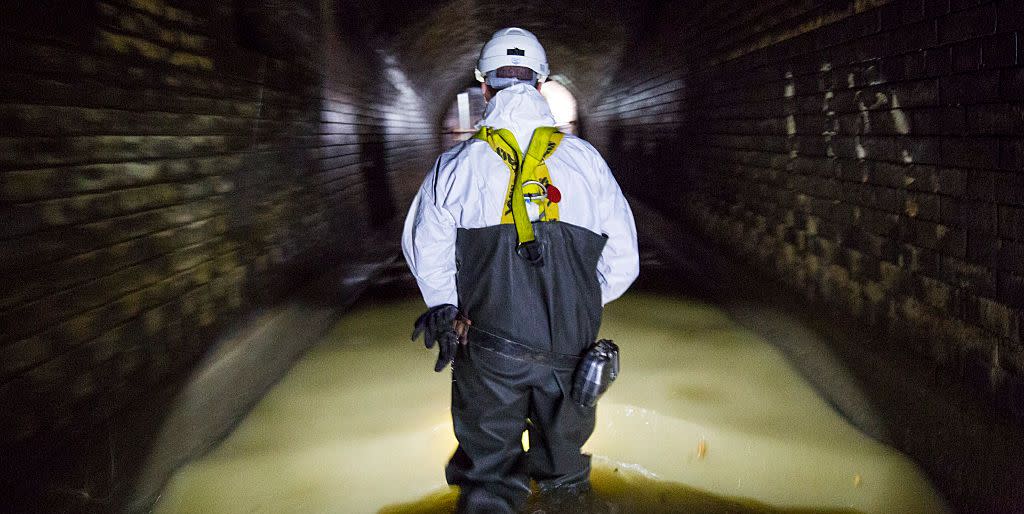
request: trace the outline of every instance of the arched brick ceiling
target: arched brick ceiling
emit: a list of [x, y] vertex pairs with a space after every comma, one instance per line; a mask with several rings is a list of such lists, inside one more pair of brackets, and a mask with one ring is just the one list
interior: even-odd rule
[[449, 98], [459, 90], [474, 83], [473, 68], [481, 46], [495, 30], [508, 26], [519, 26], [535, 32], [546, 48], [553, 75], [559, 75], [579, 100], [581, 112], [585, 113], [590, 100], [596, 98], [606, 79], [614, 75], [631, 32], [642, 23], [644, 13], [651, 11], [647, 2], [628, 3], [609, 0], [575, 0], [564, 2], [530, 0], [513, 2], [494, 0], [434, 0], [411, 2], [384, 2], [373, 0], [339, 0], [339, 15], [355, 17], [364, 36], [397, 60], [425, 100], [438, 99], [436, 116], [440, 116]]

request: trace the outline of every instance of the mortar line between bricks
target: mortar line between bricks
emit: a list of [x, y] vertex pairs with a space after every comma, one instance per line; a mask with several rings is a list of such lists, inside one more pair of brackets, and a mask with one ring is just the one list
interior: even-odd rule
[[[86, 74], [86, 78], [95, 83], [128, 91], [136, 90], [165, 92], [187, 98], [196, 98], [201, 100], [255, 102], [257, 98], [224, 92], [218, 94], [208, 89], [199, 89], [187, 87], [174, 87], [158, 84], [141, 78], [128, 88], [116, 77], [98, 72], [92, 75]], [[271, 105], [304, 105], [291, 103], [297, 101], [295, 92], [277, 88], [270, 84], [265, 84], [239, 76], [217, 74], [212, 72], [202, 73], [152, 62], [153, 65], [133, 66], [129, 62], [128, 66], [155, 73], [170, 71], [169, 76], [181, 76], [192, 79], [211, 80], [215, 83], [224, 83], [227, 90], [243, 87], [262, 87], [282, 102]], [[344, 103], [326, 96], [313, 95], [300, 97], [301, 101], [313, 105], [322, 105], [324, 101], [337, 102], [347, 105], [372, 105], [392, 107], [393, 103], [375, 104], [379, 97], [366, 95], [354, 95], [329, 86], [330, 78], [321, 74], [318, 79], [325, 82], [313, 89], [320, 92], [331, 91], [365, 102], [361, 103]], [[82, 77], [67, 72], [43, 71], [29, 67], [9, 66], [8, 71], [12, 70], [29, 76], [71, 85], [66, 79]], [[70, 46], [49, 44], [44, 47], [60, 49], [72, 55], [82, 54], [108, 64], [122, 64], [125, 59], [114, 54], [108, 54]], [[393, 111], [382, 109], [370, 109], [387, 112]]]
[[[71, 292], [74, 288], [94, 284], [114, 274], [108, 273], [103, 275], [92, 277], [77, 285], [48, 293], [34, 300], [20, 303], [11, 308], [0, 310], [0, 316], [8, 315], [17, 310], [37, 305], [54, 296]], [[98, 305], [86, 307], [79, 311], [67, 311], [67, 316], [60, 321], [67, 321], [84, 313], [100, 308], [104, 308], [116, 303], [119, 299], [163, 281], [170, 277], [161, 276], [152, 282], [146, 283], [119, 296], [113, 298], [105, 299]], [[40, 331], [31, 331], [18, 334], [12, 337], [8, 333], [2, 336], [8, 341], [0, 344], [7, 344], [16, 343], [48, 332], [51, 326]], [[124, 270], [153, 263], [169, 257], [173, 252], [158, 254], [122, 268]], [[180, 274], [176, 272], [173, 276]]]
[[[45, 107], [50, 108], [86, 110], [149, 114], [163, 114], [186, 117], [190, 116], [197, 117], [220, 118], [227, 120], [262, 121], [274, 121], [240, 114], [187, 110], [172, 110], [143, 107], [135, 108], [98, 105], [94, 103], [80, 103], [74, 104], [67, 101], [51, 101], [30, 99], [22, 99], [16, 95], [0, 100], [0, 107], [7, 106]], [[311, 119], [296, 121], [312, 123], [319, 122], [319, 118]], [[197, 97], [187, 96], [180, 99], [192, 99]], [[291, 123], [295, 121], [278, 121], [282, 123]], [[164, 91], [155, 89], [149, 89], [149, 91]], [[213, 97], [208, 100], [217, 100]], [[207, 100], [202, 98], [198, 100]]]
[[[126, 88], [114, 77], [110, 77], [99, 73], [94, 75], [84, 75], [89, 80], [100, 85], [117, 87], [129, 91], [162, 91], [187, 98], [196, 98], [202, 100], [249, 102], [255, 102], [254, 97], [240, 96], [235, 94], [221, 93], [216, 96], [208, 96], [216, 93], [206, 90], [162, 85], [162, 87], [153, 87], [159, 84], [147, 82], [143, 79], [138, 81], [136, 87]], [[13, 66], [8, 69], [44, 80], [53, 80], [66, 84], [65, 79], [77, 77], [66, 72], [41, 72], [36, 69]], [[295, 93], [271, 88], [267, 85], [251, 82], [250, 86], [258, 86], [262, 85], [274, 94], [284, 98], [295, 95]], [[223, 75], [213, 75], [205, 77], [194, 76], [189, 78], [204, 80], [223, 78]], [[159, 70], [148, 67], [143, 67], [144, 70], [158, 73], [166, 70]], [[320, 98], [312, 97], [303, 97], [305, 101], [320, 100]], [[293, 105], [283, 100], [280, 104], [276, 103], [271, 105]], [[106, 56], [93, 56], [103, 61]], [[183, 72], [176, 75], [188, 75]], [[83, 75], [77, 75], [79, 79]], [[225, 89], [231, 89], [230, 85]]]
[[[85, 104], [56, 103], [43, 101], [12, 99], [0, 100], [0, 107], [6, 106], [17, 107], [21, 106], [66, 109], [76, 109], [86, 111], [103, 111], [139, 114], [154, 114], [180, 117], [211, 118], [234, 121], [259, 122], [269, 124], [285, 125], [306, 123], [319, 125], [328, 124], [385, 127], [393, 125], [393, 120], [385, 116], [375, 116], [371, 114], [355, 113], [349, 113], [331, 110], [320, 107], [313, 109], [284, 109], [288, 111], [303, 113], [315, 111], [317, 116], [312, 116], [290, 119], [277, 119], [264, 117], [179, 110], [174, 111], [170, 110], [153, 109], [144, 107], [136, 108], [123, 108]], [[378, 124], [365, 122], [359, 123], [347, 121], [332, 121], [325, 119], [324, 114], [333, 114], [382, 121]], [[406, 124], [405, 128], [427, 128], [426, 124], [402, 120]], [[120, 135], [122, 134], [90, 133], [88, 135]], [[138, 133], [132, 132], [127, 135], [134, 135]]]
[[[152, 72], [171, 71], [171, 76], [183, 76], [206, 80], [213, 77], [215, 83], [226, 78], [225, 83], [263, 88], [282, 100], [282, 104], [291, 106], [296, 96], [294, 91], [276, 88], [272, 84], [259, 82], [243, 76], [217, 74], [212, 71], [202, 72], [172, 66], [156, 61], [148, 61], [145, 66], [135, 66]], [[318, 80], [322, 82], [310, 91], [333, 92], [354, 99], [349, 104], [326, 96], [303, 96], [301, 101], [311, 104], [322, 105], [324, 101], [341, 103], [349, 106], [371, 107], [370, 111], [389, 112], [402, 112], [394, 107], [397, 102], [378, 103], [379, 95], [370, 95], [346, 85], [340, 85], [323, 73], [318, 73]], [[97, 83], [115, 87], [130, 91], [136, 89], [159, 91], [167, 91], [187, 97], [220, 101], [229, 101], [233, 100], [252, 102], [255, 98], [226, 94], [209, 96], [210, 90], [183, 88], [152, 88], [144, 81], [139, 81], [136, 87], [125, 88], [121, 82], [110, 76], [97, 73], [88, 77]], [[70, 54], [83, 54], [107, 62], [120, 62], [126, 59], [122, 56], [91, 49], [82, 49], [60, 41], [46, 40], [46, 47], [59, 49]], [[70, 76], [65, 73], [57, 72], [43, 72], [30, 68], [11, 67], [21, 73], [51, 80], [55, 77], [62, 79]], [[423, 99], [416, 95], [416, 103], [423, 103]]]
[[[69, 200], [134, 190], [139, 190], [162, 185], [177, 185], [201, 183], [210, 179], [230, 179], [235, 172], [227, 173], [190, 175], [179, 180], [142, 181], [130, 185], [91, 189], [67, 195], [51, 196], [17, 200], [6, 200], [11, 206], [32, 206], [54, 201]], [[333, 168], [325, 168], [310, 174], [296, 175], [300, 177], [315, 177], [331, 171], [366, 162], [364, 159], [356, 162]], [[65, 170], [73, 173], [72, 167], [45, 168], [37, 170], [9, 170], [8, 173], [50, 170]], [[317, 158], [321, 161], [346, 157], [354, 155], [361, 155], [361, 151], [333, 156]], [[402, 149], [409, 148], [432, 146], [433, 141], [415, 145], [405, 145]], [[197, 201], [214, 195], [193, 198]], [[183, 205], [182, 201], [166, 206]], [[102, 163], [98, 165], [108, 164], [115, 165], [122, 163]], [[0, 200], [4, 199], [4, 194], [0, 192]], [[191, 158], [184, 158], [180, 160], [188, 160]], [[135, 214], [131, 212], [122, 214]], [[67, 224], [60, 227], [71, 225]], [[154, 207], [158, 209], [162, 207]]]
[[676, 81], [682, 80], [684, 75], [677, 74], [677, 70], [682, 70], [685, 65], [681, 65], [675, 70], [671, 70], [638, 83], [628, 86], [623, 90], [616, 93], [616, 95], [620, 95], [629, 98], [635, 97], [656, 89]]
[[[97, 195], [133, 188], [139, 188], [153, 185], [186, 183], [204, 180], [210, 178], [224, 178], [229, 177], [230, 173], [216, 173], [214, 174], [191, 174], [179, 180], [169, 180], [141, 181], [136, 184], [124, 186], [103, 187], [85, 190], [73, 195], [52, 197], [41, 197], [29, 200], [19, 201], [6, 201], [12, 205], [23, 205], [36, 204], [53, 200], [70, 200], [92, 195]], [[120, 163], [100, 163], [84, 165], [59, 166], [46, 168], [9, 170], [1, 173], [17, 173], [39, 171], [48, 171], [85, 172], [74, 169], [91, 166], [116, 166], [124, 164], [130, 164], [143, 163], [143, 161], [129, 161]], [[221, 156], [209, 157], [192, 157], [156, 159], [150, 161], [163, 161], [172, 162], [223, 158], [232, 156], [235, 154], [225, 154]], [[358, 155], [360, 153], [353, 153], [323, 158], [316, 158], [320, 161]], [[324, 172], [301, 174], [300, 176], [314, 176]], [[405, 146], [425, 146], [429, 143], [424, 143], [419, 145], [409, 145]], [[347, 144], [335, 144], [334, 146], [344, 146]], [[4, 198], [0, 194], [0, 199]]]
[[[872, 57], [862, 60], [854, 60], [846, 62], [832, 62], [834, 67], [842, 67], [860, 65], [885, 58], [900, 57], [924, 51], [956, 46], [952, 42], [932, 45], [923, 45], [918, 48], [902, 51], [889, 55]], [[827, 51], [846, 45], [854, 45], [857, 40], [877, 37], [878, 33], [859, 37], [844, 42], [831, 45], [818, 50], [811, 50], [786, 57], [783, 61], [790, 62], [797, 62], [802, 59], [820, 56]], [[681, 77], [685, 79], [698, 74], [704, 74], [711, 75], [710, 71], [726, 65], [726, 63], [707, 64], [704, 68], [691, 68], [691, 72]], [[809, 77], [819, 75], [818, 70], [801, 74], [794, 74], [795, 77]], [[763, 65], [752, 68], [756, 71], [775, 68], [769, 65]], [[948, 76], [950, 74], [935, 74], [934, 76], [928, 75], [923, 78]], [[755, 84], [741, 84], [741, 86], [750, 86]], [[987, 36], [967, 40], [983, 39]], [[888, 33], [898, 32], [898, 30], [892, 30]], [[721, 92], [713, 92], [717, 94]]]
[[319, 185], [324, 185], [342, 177], [333, 176], [345, 170], [344, 176], [355, 174], [362, 170], [362, 165], [366, 164], [366, 161], [358, 161], [346, 164], [340, 164], [323, 170], [315, 175], [316, 183]]
[[[190, 16], [194, 16], [197, 19], [191, 22], [187, 21], [179, 21], [170, 19], [164, 16], [160, 16], [149, 12], [127, 3], [106, 0], [102, 0], [100, 3], [114, 8], [121, 11], [127, 11], [131, 13], [140, 14], [157, 21], [162, 25], [167, 25], [171, 28], [190, 28], [194, 29], [197, 26], [205, 26], [213, 20], [202, 18], [190, 12]], [[180, 11], [186, 11], [189, 9], [177, 6], [173, 4], [169, 6]], [[208, 36], [211, 34], [216, 34], [216, 32], [198, 33], [196, 34]]]
[[[207, 238], [170, 251], [156, 253], [149, 257], [143, 259], [125, 263], [119, 267], [113, 268], [104, 272], [100, 275], [90, 276], [56, 290], [33, 297], [12, 307], [0, 308], [0, 315], [9, 313], [19, 306], [26, 306], [48, 297], [82, 285], [87, 285], [125, 270], [145, 264], [161, 258], [169, 256], [187, 249], [204, 246], [216, 241], [233, 243], [231, 250], [218, 255], [222, 256], [227, 255], [241, 247], [241, 243], [236, 241], [225, 241], [223, 236], [227, 234], [229, 230], [216, 234], [212, 238]], [[101, 252], [113, 246], [147, 238], [147, 237], [164, 232], [177, 231], [194, 224], [212, 220], [223, 215], [215, 215], [210, 217], [197, 220], [182, 226], [164, 229], [145, 235], [78, 254], [34, 268], [24, 270], [23, 273], [32, 272], [40, 272], [53, 265], [59, 265], [78, 257], [91, 253]]]
[[[0, 168], [0, 174], [15, 171], [28, 171], [45, 170], [108, 164], [112, 165], [121, 164], [146, 163], [170, 160], [189, 159], [198, 159], [237, 156], [252, 156], [271, 153], [315, 150], [331, 146], [343, 146], [344, 144], [331, 145], [295, 146], [251, 149], [247, 148], [228, 152], [194, 153], [178, 156], [142, 157], [108, 161], [72, 161], [35, 166], [15, 166], [7, 168]], [[244, 136], [239, 136], [239, 140], [247, 138]]]
[[[20, 140], [41, 138], [46, 139], [85, 138], [144, 138], [148, 137], [159, 138], [194, 138], [217, 137], [238, 137], [239, 132], [211, 132], [202, 133], [192, 132], [188, 133], [144, 132], [72, 132], [56, 134], [48, 133], [20, 134], [16, 136], [5, 136], [6, 139], [15, 140]], [[284, 137], [305, 137], [343, 135], [358, 135], [359, 133], [351, 132], [309, 132], [302, 135], [288, 136]], [[335, 125], [369, 127], [381, 127], [377, 125], [356, 123], [342, 123], [330, 123]], [[258, 123], [259, 127], [264, 131], [276, 129], [273, 125]], [[310, 122], [300, 121], [294, 123], [308, 123], [313, 125], [322, 126], [324, 122]], [[378, 133], [384, 135], [391, 135], [396, 133], [387, 131]], [[286, 126], [292, 122], [282, 122], [280, 126]], [[417, 134], [421, 132], [409, 132], [405, 134]]]
[[[412, 151], [434, 146], [434, 140], [415, 140], [413, 144], [403, 145], [401, 149], [403, 151]], [[362, 155], [362, 151], [357, 151], [353, 152], [321, 157], [316, 158], [320, 163], [331, 160], [360, 155]], [[367, 162], [367, 159], [357, 159], [356, 162]], [[333, 145], [336, 146], [349, 146], [347, 145]]]
[[[738, 122], [757, 121], [771, 120], [784, 121], [788, 115], [769, 116], [765, 117], [747, 116], [714, 116], [708, 115], [698, 108], [692, 107], [688, 107], [687, 109], [676, 112], [681, 114], [698, 113], [702, 113], [702, 120], [725, 122], [734, 121]], [[617, 116], [616, 113], [602, 113], [601, 115], [588, 117], [588, 119], [595, 120], [609, 120], [630, 119], [636, 117], [625, 117]]]
[[[10, 270], [20, 273], [26, 273], [37, 272], [53, 265], [59, 265], [75, 258], [88, 254], [102, 251], [110, 247], [143, 239], [162, 232], [181, 229], [196, 223], [213, 220], [217, 218], [227, 216], [227, 212], [215, 212], [207, 217], [199, 218], [180, 224], [165, 226], [157, 230], [150, 231], [131, 238], [115, 240], [107, 244], [78, 253], [60, 257], [59, 259], [48, 261], [29, 267], [22, 268], [18, 270]], [[86, 222], [59, 226], [0, 241], [10, 241], [19, 239], [91, 224], [114, 221], [121, 218], [184, 206], [194, 203], [208, 202], [212, 200], [223, 199], [226, 195], [217, 194], [195, 199], [194, 201], [158, 207], [102, 219], [92, 220]]]
[[[331, 178], [325, 181], [319, 181], [317, 186], [326, 187], [332, 185], [340, 181], [342, 181], [353, 176], [359, 176], [355, 171], [351, 173], [345, 173], [340, 176]], [[351, 183], [336, 189], [330, 189], [331, 193], [336, 193], [357, 185], [364, 185], [368, 183], [366, 180], [356, 180]], [[344, 169], [354, 165], [348, 165], [337, 168], [332, 169], [336, 171]]]
[[[170, 275], [163, 276], [154, 281], [128, 291], [123, 294], [101, 304], [97, 306], [73, 312], [57, 323], [62, 324], [76, 317], [103, 309], [130, 295], [164, 282], [171, 282], [208, 263], [214, 263], [219, 259], [232, 253], [238, 248], [233, 248], [231, 251], [213, 254], [207, 259], [200, 261], [195, 265], [176, 272]], [[2, 344], [13, 344], [34, 337], [54, 332], [58, 327], [51, 327], [41, 331], [28, 334], [15, 340], [10, 340]], [[137, 265], [167, 257], [168, 253], [163, 253], [135, 264], [123, 267], [118, 271]], [[207, 287], [211, 282], [206, 282], [196, 287]], [[87, 281], [94, 282], [111, 274]], [[214, 278], [225, 275], [214, 272]], [[81, 345], [75, 344], [68, 348], [75, 348]], [[244, 267], [243, 264], [233, 268]]]
[[[728, 65], [740, 59], [748, 57], [766, 49], [785, 43], [801, 35], [797, 34], [786, 38], [773, 40], [765, 45], [746, 50], [742, 53], [727, 58], [721, 54], [726, 50], [716, 50], [700, 59], [702, 66], [693, 70], [697, 73], [703, 73], [718, 67]], [[766, 34], [771, 34], [773, 30], [791, 20], [785, 20], [757, 33], [747, 39], [754, 39], [758, 36], [762, 36]], [[855, 15], [848, 15], [831, 21], [820, 26], [816, 30], [822, 29], [850, 18]], [[844, 44], [849, 44], [858, 39], [865, 39], [880, 34], [877, 32], [867, 36], [861, 36], [832, 46], [838, 46]], [[821, 50], [812, 50], [792, 57], [798, 57], [803, 55], [818, 54], [831, 48], [827, 47]], [[741, 46], [742, 42], [731, 44], [730, 47], [737, 48]]]
[[[675, 99], [663, 102], [637, 107], [633, 107], [628, 109], [618, 110], [614, 113], [622, 117], [621, 115], [638, 112], [648, 109], [657, 109], [657, 108], [676, 103], [685, 103], [687, 99], [680, 97]], [[669, 111], [661, 111], [651, 114], [668, 114], [689, 112], [690, 110], [685, 108], [681, 110]], [[675, 92], [667, 92], [662, 95], [671, 95]], [[646, 100], [641, 100], [632, 104], [645, 101]], [[621, 107], [625, 107], [631, 104], [625, 104]]]
[[[953, 168], [966, 171], [985, 171], [1003, 173], [1015, 173], [1015, 171], [989, 167], [970, 166], [945, 164], [939, 161], [926, 161], [907, 163], [897, 157], [891, 159], [871, 158], [864, 161], [875, 163], [893, 164], [907, 166], [934, 166], [940, 168]], [[735, 147], [707, 144], [703, 144], [701, 148], [731, 151], [739, 151], [765, 153], [781, 156], [786, 156], [786, 152], [763, 152], [760, 148], [740, 147]], [[799, 157], [823, 159], [830, 157], [824, 155], [814, 155], [806, 154]], [[693, 152], [691, 153], [680, 153], [684, 156], [706, 155], [706, 152]], [[915, 136], [923, 138], [949, 139], [945, 136]], [[846, 160], [855, 160], [855, 157], [837, 157]], [[897, 139], [897, 136], [880, 136], [884, 138]], [[732, 163], [741, 163], [741, 161], [725, 161]], [[763, 169], [775, 169], [782, 170], [778, 168], [765, 168], [757, 167]]]
[[[153, 92], [160, 93], [159, 97], [181, 100], [194, 100], [234, 104], [257, 104], [256, 99], [247, 97], [211, 96], [179, 89], [169, 89], [144, 86], [132, 87], [124, 87], [122, 82], [114, 80], [108, 81], [93, 79], [96, 84], [111, 86], [128, 93], [139, 92]], [[173, 114], [215, 116], [236, 119], [259, 119], [228, 113], [187, 110], [179, 110], [175, 111], [145, 108], [135, 109], [114, 107], [100, 102], [90, 102], [70, 105], [57, 104], [40, 101], [26, 100], [13, 95], [3, 103], [46, 106], [71, 107], [86, 109], [102, 109], [131, 112], [163, 112]], [[295, 111], [315, 110], [321, 113], [327, 112], [334, 113], [343, 111], [323, 108], [323, 102], [329, 102], [362, 109], [365, 105], [354, 102], [344, 102], [326, 97], [318, 97], [307, 101], [309, 105], [294, 106], [288, 102], [270, 103], [272, 105]], [[405, 112], [400, 109], [390, 109], [394, 104], [382, 104], [379, 109], [375, 106], [365, 112], [392, 113], [399, 114]], [[27, 77], [53, 80], [38, 72], [28, 73], [23, 72]], [[75, 84], [59, 80], [54, 81], [72, 88]], [[386, 117], [365, 114], [365, 117], [386, 120]]]
[[[94, 344], [104, 336], [113, 331], [127, 326], [146, 313], [166, 306], [176, 304], [175, 300], [169, 300], [145, 309], [137, 314], [89, 339], [73, 345], [54, 345], [54, 349], [58, 350], [49, 358], [17, 371], [9, 373], [4, 380], [0, 380], [0, 388], [16, 380], [32, 380], [25, 376], [34, 370], [42, 367], [55, 360], [73, 352], [85, 350], [90, 344]], [[204, 261], [196, 266], [129, 293], [110, 302], [111, 304], [124, 297], [163, 282], [169, 282], [186, 273], [210, 261]], [[190, 294], [204, 288], [209, 287], [210, 283], [206, 282], [187, 290], [176, 298]], [[37, 333], [21, 339], [3, 344], [14, 344], [29, 338], [52, 333], [57, 329], [47, 331]], [[105, 308], [109, 304], [105, 304], [98, 307], [72, 315], [71, 318], [91, 313]], [[71, 319], [64, 319], [60, 324], [65, 323]]]
[[[169, 55], [175, 53], [183, 53], [212, 59], [211, 49], [217, 46], [212, 45], [199, 50], [182, 46], [177, 42], [168, 42], [151, 36], [133, 32], [113, 24], [105, 23], [98, 23], [96, 27], [97, 37], [101, 31], [114, 35], [139, 40], [167, 51]], [[200, 36], [211, 42], [223, 43], [223, 39], [208, 34], [182, 30], [175, 31], [190, 36]], [[122, 54], [108, 50], [109, 53], [99, 50], [95, 46], [91, 48], [102, 55], [106, 55], [118, 59], [122, 59], [126, 56], [130, 57], [134, 54]], [[159, 61], [149, 61], [177, 69], [190, 69], [172, 65]], [[94, 39], [93, 45], [97, 44]]]
[[[163, 28], [180, 29], [185, 33], [187, 28], [193, 30], [198, 26], [205, 26], [210, 20], [203, 18], [195, 17], [194, 21], [179, 21], [151, 13], [126, 3], [103, 1], [98, 2], [114, 8], [120, 11], [125, 11], [136, 14], [141, 14], [157, 22]], [[52, 41], [54, 40], [39, 37], [30, 32], [20, 32], [6, 29], [0, 32], [4, 32], [12, 34], [24, 39], [31, 39], [37, 41]], [[190, 35], [198, 35], [209, 36], [215, 32], [189, 32]], [[113, 18], [117, 16], [106, 16], [101, 13], [97, 13], [97, 17]], [[187, 10], [177, 6], [172, 5], [176, 10], [183, 11]], [[195, 15], [190, 13], [190, 17]]]
[[[337, 143], [327, 144], [315, 147], [313, 148], [335, 148], [344, 146], [358, 145], [362, 143], [355, 142], [357, 143]], [[410, 140], [410, 141], [415, 142], [424, 142], [423, 144], [431, 143], [436, 142], [436, 138], [432, 137], [430, 138], [426, 138]], [[322, 157], [321, 160], [324, 159], [331, 158], [329, 157]], [[359, 135], [357, 134], [347, 134], [350, 135]]]
[[[171, 229], [183, 227], [201, 220], [211, 219], [213, 216], [206, 218], [199, 218], [180, 224], [161, 227], [159, 230], [154, 230], [137, 236], [124, 239], [115, 240], [102, 246], [98, 246], [77, 254], [67, 256], [63, 256], [57, 259], [40, 263], [35, 267], [26, 267], [19, 269], [8, 269], [12, 272], [20, 272], [24, 270], [34, 270], [50, 264], [89, 253], [122, 243], [131, 241]], [[177, 204], [179, 205], [160, 207], [139, 212], [124, 216], [93, 221], [81, 224], [64, 226], [56, 228], [35, 232], [26, 237], [73, 228], [83, 225], [89, 225], [104, 222], [109, 222], [120, 218], [162, 210], [167, 210], [176, 207], [184, 206], [189, 204]], [[208, 197], [191, 203], [198, 203], [201, 201], [207, 201], [217, 197]], [[223, 211], [214, 215], [227, 215]], [[6, 239], [6, 241], [16, 240], [20, 238]]]
[[[49, 202], [68, 201], [78, 199], [85, 199], [107, 195], [120, 192], [136, 192], [157, 186], [178, 185], [189, 185], [202, 183], [214, 179], [221, 179], [230, 178], [230, 174], [207, 174], [205, 175], [193, 175], [176, 180], [162, 180], [121, 185], [80, 191], [65, 195], [16, 200], [4, 200], [5, 193], [0, 193], [0, 201], [6, 201], [10, 206], [22, 207], [37, 206]], [[186, 204], [192, 201], [198, 201], [211, 195], [179, 200], [160, 207], [152, 207], [156, 209]], [[136, 210], [117, 214], [112, 217], [135, 214]], [[64, 227], [72, 224], [54, 225], [54, 227]]]
[[[166, 42], [135, 34], [113, 25], [97, 25], [97, 30], [144, 41], [148, 43], [170, 52], [179, 51], [193, 55], [208, 58], [212, 61], [218, 55], [210, 50], [223, 45], [223, 38], [218, 35], [208, 36], [210, 40], [220, 44], [205, 48], [202, 52], [178, 46], [171, 46]], [[64, 44], [59, 45], [76, 53], [83, 53], [115, 63], [122, 64], [129, 68], [137, 63], [137, 57], [132, 54], [106, 50], [98, 46], [94, 39], [86, 49], [79, 47], [68, 47]], [[177, 66], [158, 60], [146, 59], [147, 68], [151, 67], [157, 71], [164, 71], [171, 70], [179, 73], [183, 72], [192, 74], [198, 78], [221, 77], [225, 75], [217, 74], [214, 69], [200, 71], [196, 69]], [[291, 64], [297, 65], [303, 71], [315, 75], [321, 75], [317, 71], [307, 68], [299, 59]], [[226, 76], [249, 83], [259, 83], [242, 76], [227, 75]], [[261, 84], [267, 87], [271, 84]], [[31, 40], [23, 37], [22, 39]]]
[[669, 69], [658, 73], [639, 81], [617, 84], [615, 91], [610, 91], [605, 94], [605, 99], [611, 99], [628, 98], [646, 93], [684, 77], [685, 64], [681, 64]]
[[[106, 271], [101, 275], [88, 276], [61, 286], [57, 289], [48, 291], [39, 295], [31, 297], [20, 303], [0, 309], [0, 315], [7, 314], [18, 307], [34, 303], [59, 293], [91, 283], [123, 271], [172, 254], [181, 249], [159, 253], [145, 259], [123, 263], [119, 266]], [[224, 233], [212, 235], [215, 237], [202, 240], [189, 246], [202, 245], [223, 240]], [[106, 249], [106, 247], [76, 255], [62, 261], [50, 263], [56, 265], [62, 265], [67, 261], [89, 253], [100, 252]], [[225, 256], [239, 249], [241, 244], [236, 242], [230, 252], [224, 252], [217, 256]], [[36, 272], [45, 271], [49, 266], [45, 265], [30, 271]], [[179, 230], [184, 227], [180, 227], [156, 232], [172, 231]], [[142, 236], [135, 239], [143, 239], [148, 236]], [[211, 217], [202, 221], [207, 221], [215, 218]]]

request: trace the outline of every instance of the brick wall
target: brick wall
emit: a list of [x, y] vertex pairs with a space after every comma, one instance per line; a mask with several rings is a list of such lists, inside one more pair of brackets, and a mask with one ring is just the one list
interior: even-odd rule
[[829, 305], [863, 319], [893, 345], [907, 345], [941, 365], [957, 370], [1024, 415], [1022, 316], [1024, 294], [1024, 72], [1021, 51], [1024, 3], [1017, 1], [899, 0], [885, 1], [708, 2], [690, 9], [664, 7], [653, 19], [660, 20], [633, 38], [635, 47], [603, 97], [585, 119], [591, 138], [608, 154], [626, 189], [696, 227], [709, 237], [798, 289], [813, 305]]
[[[0, 7], [0, 68], [0, 212], [0, 275], [0, 443], [86, 431], [132, 404], [171, 375], [183, 372], [225, 329], [261, 305], [277, 302], [305, 279], [366, 247], [366, 236], [381, 232], [404, 206], [438, 146], [433, 127], [400, 75], [345, 25], [345, 17], [314, 0], [267, 6], [275, 2], [203, 2], [188, 0], [24, 0]], [[411, 172], [417, 180], [400, 180]]]

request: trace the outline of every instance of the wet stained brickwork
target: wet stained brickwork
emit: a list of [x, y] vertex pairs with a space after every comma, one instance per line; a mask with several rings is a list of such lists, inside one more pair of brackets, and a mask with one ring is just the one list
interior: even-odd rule
[[[417, 98], [401, 80], [402, 75], [348, 28], [339, 10], [308, 1], [261, 7], [257, 2], [204, 2], [149, 0], [12, 2], [3, 7], [0, 88], [0, 197], [4, 221], [0, 228], [3, 287], [0, 296], [0, 442], [52, 448], [60, 467], [90, 468], [93, 464], [68, 462], [85, 447], [102, 456], [110, 452], [107, 434], [121, 412], [147, 400], [152, 389], [184, 372], [229, 328], [259, 307], [275, 303], [306, 280], [365, 248], [366, 237], [386, 229], [391, 217], [409, 201], [412, 191], [395, 178], [427, 169], [439, 144]], [[85, 495], [104, 496], [103, 487], [88, 486]]]
[[688, 10], [664, 6], [662, 22], [654, 24], [589, 116], [589, 127], [612, 158], [626, 188], [672, 215], [689, 221], [710, 238], [803, 293], [810, 305], [827, 305], [860, 319], [895, 346], [913, 348], [919, 355], [972, 381], [1017, 415], [1024, 412], [1021, 308], [1024, 304], [1024, 176], [1021, 163], [1022, 105], [1024, 86], [1019, 41], [1024, 19], [1021, 3], [898, 0], [887, 2], [762, 2], [755, 6], [716, 1]]

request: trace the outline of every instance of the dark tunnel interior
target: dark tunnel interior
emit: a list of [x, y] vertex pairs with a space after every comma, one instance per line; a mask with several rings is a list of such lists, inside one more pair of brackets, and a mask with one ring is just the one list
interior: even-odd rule
[[516, 25], [534, 32], [546, 48], [555, 81], [577, 101], [572, 130], [593, 144], [606, 160], [634, 209], [643, 257], [636, 290], [709, 302], [776, 347], [828, 404], [859, 431], [908, 455], [954, 512], [1024, 513], [1024, 2], [1017, 0], [634, 0], [423, 0], [409, 3], [368, 0], [6, 0], [0, 8], [0, 241], [0, 499], [15, 512], [149, 512], [173, 472], [213, 448], [342, 314], [364, 298], [419, 297], [401, 256], [400, 233], [409, 204], [437, 156], [455, 141], [457, 95], [477, 86], [472, 72], [483, 43], [499, 28]]

